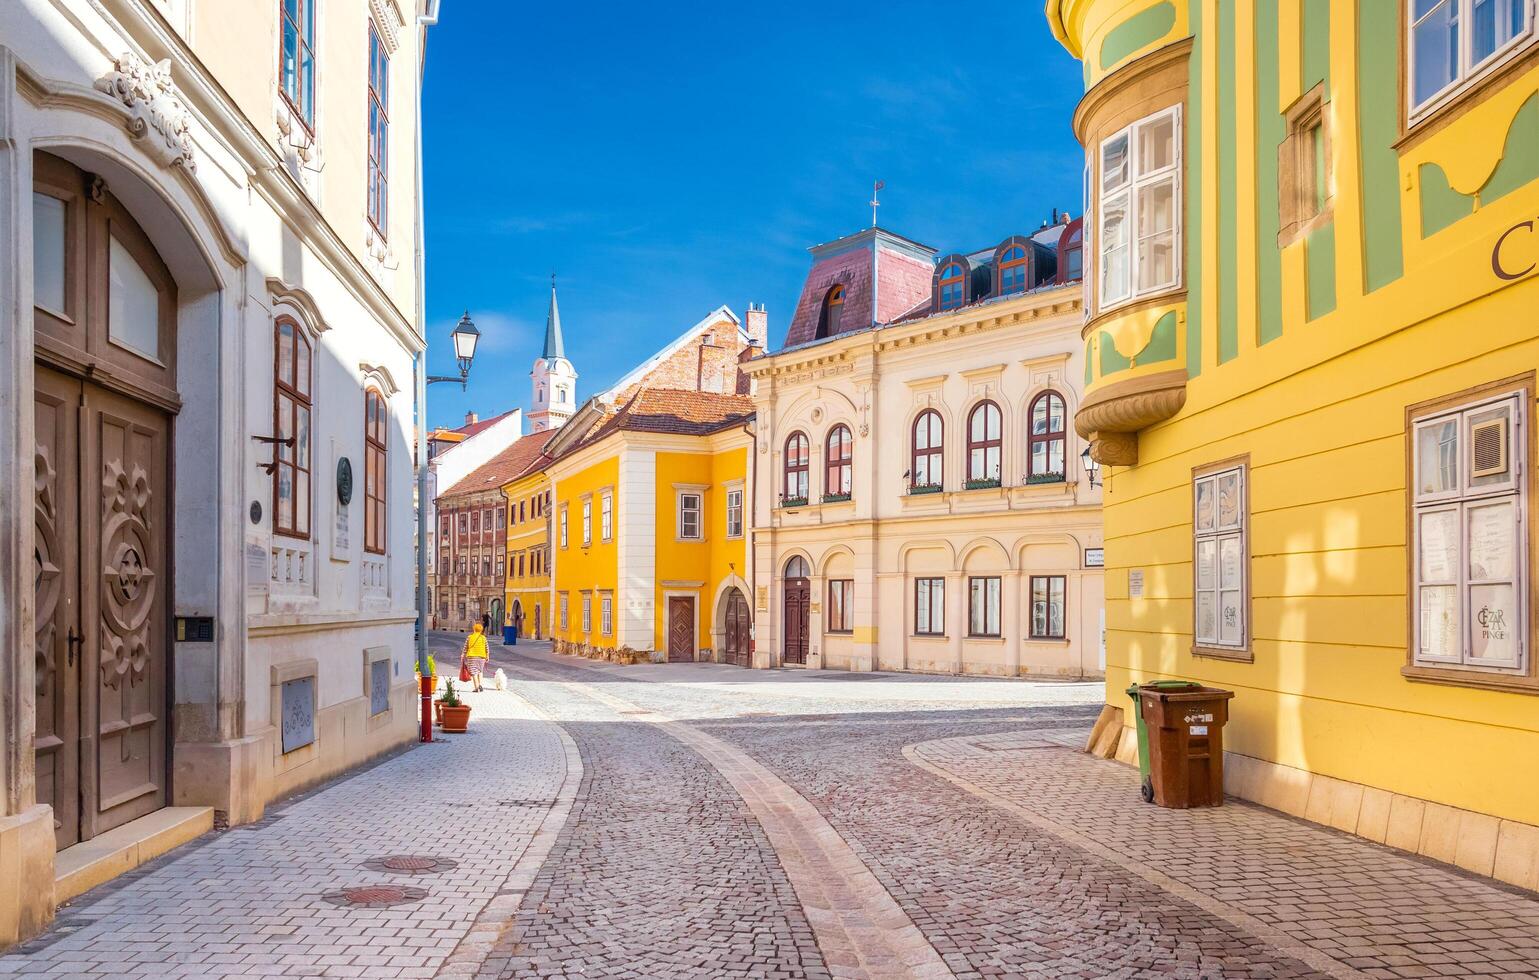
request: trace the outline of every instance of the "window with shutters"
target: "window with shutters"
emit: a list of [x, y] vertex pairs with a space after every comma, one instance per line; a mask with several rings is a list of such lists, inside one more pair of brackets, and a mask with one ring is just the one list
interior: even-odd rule
[[1466, 399], [1411, 410], [1409, 434], [1412, 488], [1410, 589], [1412, 597], [1410, 673], [1529, 676], [1527, 481], [1526, 468], [1528, 392], [1509, 387]]
[[1194, 610], [1195, 654], [1250, 661], [1249, 636], [1249, 592], [1247, 463], [1242, 460], [1215, 464], [1194, 473]]

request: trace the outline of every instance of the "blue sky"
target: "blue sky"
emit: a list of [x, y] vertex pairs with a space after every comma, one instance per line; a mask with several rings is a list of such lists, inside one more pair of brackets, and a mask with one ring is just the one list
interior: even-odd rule
[[430, 388], [429, 421], [457, 425], [467, 410], [488, 414], [529, 403], [529, 365], [540, 350], [551, 271], [557, 272], [567, 352], [580, 374], [579, 399], [600, 390], [721, 303], [741, 314], [750, 300], [768, 305], [771, 348], [780, 345], [809, 263], [806, 248], [869, 225], [871, 182], [884, 179], [882, 225], [945, 251], [976, 249], [1039, 226], [1054, 207], [1080, 212], [1082, 158], [1069, 124], [1081, 90], [1080, 68], [1051, 38], [1039, 0], [985, 0], [964, 6], [844, 0], [820, 3], [506, 4], [492, 0], [447, 0], [429, 38], [425, 98], [427, 301], [431, 372], [453, 373], [448, 331], [467, 307], [484, 334], [468, 393], [446, 384]]

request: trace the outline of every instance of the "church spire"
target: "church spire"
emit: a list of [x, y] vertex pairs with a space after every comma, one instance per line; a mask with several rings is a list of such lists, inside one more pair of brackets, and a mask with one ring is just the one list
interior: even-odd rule
[[557, 358], [564, 358], [564, 349], [556, 291], [555, 274], [551, 275], [551, 291], [542, 356], [548, 361]]

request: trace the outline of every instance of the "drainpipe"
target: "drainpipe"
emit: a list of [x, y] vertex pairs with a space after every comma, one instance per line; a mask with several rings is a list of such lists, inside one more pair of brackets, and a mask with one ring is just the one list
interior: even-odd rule
[[419, 42], [419, 77], [416, 89], [416, 103], [414, 153], [414, 172], [416, 196], [416, 216], [414, 246], [416, 324], [425, 344], [415, 359], [415, 378], [417, 502], [416, 605], [418, 623], [416, 647], [421, 708], [421, 742], [432, 742], [432, 682], [428, 666], [428, 642], [427, 527], [424, 519], [427, 492], [426, 417], [425, 275], [422, 88], [425, 65], [426, 28], [438, 24], [440, 0], [429, 0], [427, 13], [416, 16]]

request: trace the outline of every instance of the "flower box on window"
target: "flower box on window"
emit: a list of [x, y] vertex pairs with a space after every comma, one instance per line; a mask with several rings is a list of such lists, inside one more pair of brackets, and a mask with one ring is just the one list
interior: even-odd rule
[[823, 503], [832, 503], [847, 502], [852, 499], [851, 493], [826, 493], [821, 498]]
[[807, 497], [783, 497], [781, 500], [781, 506], [784, 508], [805, 506], [808, 502]]
[[997, 478], [989, 478], [985, 479], [969, 479], [964, 485], [965, 490], [993, 489], [1001, 487], [1001, 480]]
[[942, 492], [943, 488], [941, 484], [920, 484], [918, 485], [911, 485], [909, 489], [909, 494], [914, 495], [933, 494]]
[[1065, 475], [1060, 473], [1046, 473], [1044, 474], [1033, 474], [1027, 477], [1025, 481], [1027, 485], [1034, 485], [1056, 483], [1061, 483], [1065, 482]]

